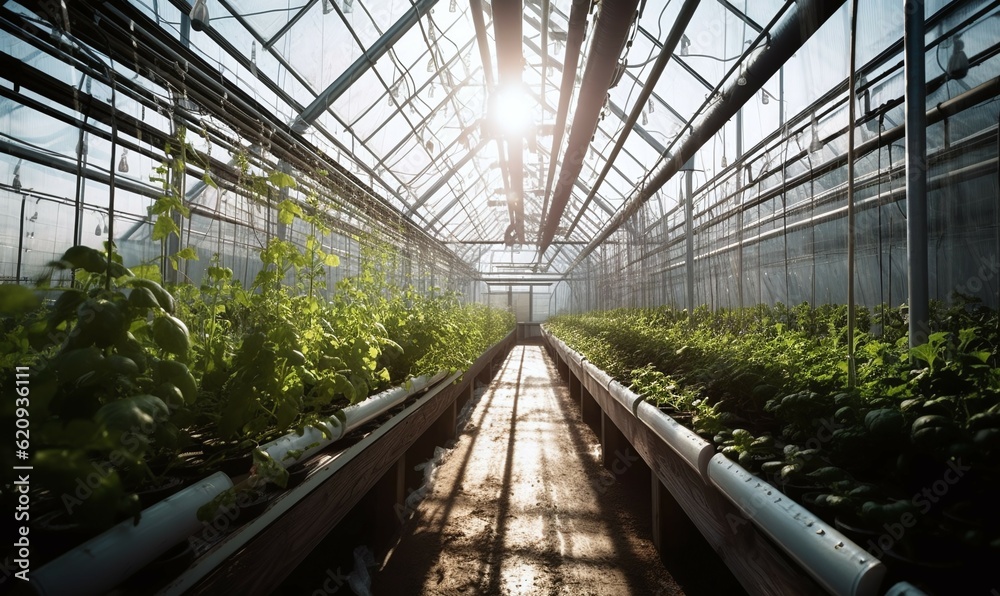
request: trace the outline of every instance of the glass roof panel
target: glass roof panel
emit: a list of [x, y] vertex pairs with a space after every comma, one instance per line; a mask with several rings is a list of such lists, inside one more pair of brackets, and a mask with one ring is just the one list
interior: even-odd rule
[[[286, 0], [280, 4], [261, 0], [209, 0], [213, 28], [230, 44], [236, 57], [200, 33], [196, 50], [220, 65], [220, 71], [290, 122], [357, 62], [361, 72], [308, 127], [304, 136], [365, 181], [430, 233], [441, 238], [477, 242], [500, 242], [509, 222], [506, 185], [502, 175], [507, 159], [484, 126], [489, 94], [469, 2], [439, 2], [410, 27], [399, 20], [425, 4], [412, 0]], [[627, 70], [612, 90], [555, 238], [584, 244], [546, 252], [560, 268], [566, 266], [624, 204], [644, 178], [662, 163], [661, 154], [699, 113], [713, 86], [731, 84], [739, 75], [739, 69], [724, 79], [751, 42], [786, 3], [781, 0], [716, 0], [700, 3], [675, 56], [671, 59], [598, 190], [591, 192], [621, 132], [683, 3], [662, 1], [646, 4], [626, 58]], [[843, 26], [827, 26], [785, 68], [785, 78], [802, 82], [787, 88], [785, 102], [752, 100], [744, 109], [744, 144], [755, 143], [776, 128], [780, 104], [790, 116], [842, 78], [842, 51], [833, 57], [828, 70], [823, 47], [843, 48]], [[542, 48], [542, 0], [525, 0], [522, 49], [525, 67], [522, 77], [536, 101], [535, 123], [555, 123], [571, 0], [550, 0], [548, 45]], [[538, 235], [553, 136], [550, 130], [525, 142], [523, 175], [525, 236], [529, 243]], [[723, 154], [734, 158], [735, 127], [731, 122], [699, 152], [695, 161], [707, 171], [696, 175], [705, 179], [719, 170]], [[369, 66], [357, 58], [374, 51], [384, 34], [398, 24], [405, 32]], [[485, 2], [486, 44], [494, 70], [497, 62], [490, 6]], [[160, 24], [179, 37], [179, 14], [166, 2], [160, 14], [173, 20]], [[893, 41], [869, 30], [866, 52], [875, 52]], [[582, 77], [593, 32], [592, 13], [577, 74]], [[676, 184], [668, 184], [660, 194], [664, 206], [675, 207]], [[569, 130], [578, 99], [573, 93], [565, 126]], [[773, 99], [779, 94], [777, 79], [764, 86]], [[549, 70], [543, 71], [543, 54], [547, 52]]]
[[[221, 3], [231, 9], [242, 18], [253, 31], [262, 39], [269, 40], [284, 27], [286, 23], [309, 4], [313, 0], [291, 0], [281, 3], [285, 6], [275, 6], [280, 4], [269, 0], [240, 0], [236, 2], [227, 0]], [[213, 11], [210, 1], [210, 14], [220, 14]], [[314, 7], [320, 3], [313, 2]]]
[[318, 93], [326, 88], [361, 55], [361, 50], [344, 21], [335, 13], [324, 14], [321, 3], [315, 3], [303, 18], [299, 19], [289, 31], [274, 43], [274, 48]]

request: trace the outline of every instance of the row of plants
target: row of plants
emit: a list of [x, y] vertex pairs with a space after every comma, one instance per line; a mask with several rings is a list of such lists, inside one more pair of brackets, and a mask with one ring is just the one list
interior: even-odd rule
[[[847, 357], [847, 310], [845, 306], [758, 306], [737, 310], [625, 309], [556, 317], [547, 323], [548, 330], [597, 366], [715, 444], [719, 451], [766, 479], [881, 558], [919, 575], [929, 566], [951, 572], [963, 566], [986, 574], [1000, 552], [1000, 519], [994, 502], [1000, 486], [1000, 370], [997, 366], [998, 313], [960, 297], [950, 306], [934, 305], [926, 343], [910, 348], [906, 308], [859, 309], [854, 341], [856, 381], [851, 387]], [[940, 590], [940, 574], [930, 574], [929, 585]]]
[[[361, 271], [326, 291], [327, 268], [339, 265], [336, 256], [325, 252], [319, 240], [327, 231], [314, 201], [303, 206], [287, 201], [280, 205], [279, 218], [288, 225], [301, 219], [311, 230], [304, 247], [274, 237], [259, 253], [264, 267], [249, 287], [243, 287], [216, 255], [199, 285], [164, 286], [156, 262], [126, 268], [116, 251], [77, 246], [69, 248], [35, 287], [0, 285], [0, 368], [4, 425], [15, 425], [15, 373], [29, 371], [32, 520], [51, 515], [88, 537], [130, 516], [137, 521], [141, 510], [168, 492], [219, 469], [240, 475], [250, 470], [255, 447], [286, 433], [314, 425], [372, 394], [416, 376], [463, 369], [513, 329], [513, 314], [477, 304], [463, 304], [458, 294], [435, 289], [426, 294], [385, 282], [383, 270], [391, 268], [394, 250], [371, 240], [362, 259]], [[72, 271], [72, 286], [56, 288], [50, 281], [56, 271]], [[5, 466], [25, 464], [5, 450]], [[14, 486], [4, 484], [4, 501], [15, 499]]]

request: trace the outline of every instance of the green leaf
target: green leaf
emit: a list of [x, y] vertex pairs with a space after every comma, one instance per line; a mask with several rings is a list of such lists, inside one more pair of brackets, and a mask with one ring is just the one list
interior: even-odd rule
[[339, 267], [340, 263], [339, 255], [332, 254], [328, 254], [324, 259], [324, 264], [329, 267]]
[[274, 186], [278, 188], [295, 188], [297, 185], [296, 180], [288, 174], [283, 172], [275, 171], [268, 176], [268, 181]]
[[7, 314], [16, 314], [34, 309], [39, 304], [39, 300], [36, 294], [29, 288], [14, 284], [2, 284], [0, 287], [0, 313]]
[[177, 252], [174, 256], [179, 259], [195, 260], [196, 262], [199, 258], [195, 248], [189, 246], [184, 248]]
[[214, 189], [218, 189], [218, 185], [211, 176], [209, 172], [205, 172], [204, 177], [203, 175], [202, 181], [208, 186]]
[[261, 479], [274, 484], [282, 488], [286, 488], [288, 477], [288, 473], [284, 466], [275, 461], [267, 452], [257, 448], [252, 452], [255, 474]]
[[95, 421], [104, 425], [107, 429], [147, 434], [146, 431], [154, 429], [156, 425], [169, 417], [169, 409], [161, 399], [152, 395], [142, 394], [109, 403], [101, 407], [94, 416]]
[[136, 278], [148, 280], [160, 283], [161, 279], [160, 269], [158, 265], [150, 263], [139, 265], [130, 268]]
[[156, 241], [166, 239], [171, 234], [179, 234], [180, 231], [173, 219], [165, 215], [160, 215], [155, 222], [152, 234], [152, 240]]
[[300, 218], [303, 216], [303, 212], [300, 206], [292, 201], [286, 199], [279, 204], [279, 221], [286, 225], [291, 225], [296, 217]]

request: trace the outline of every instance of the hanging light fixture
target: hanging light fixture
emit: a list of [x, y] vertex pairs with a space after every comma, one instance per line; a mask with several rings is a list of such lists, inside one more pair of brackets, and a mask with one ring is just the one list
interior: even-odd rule
[[769, 104], [769, 94], [766, 90], [762, 88], [761, 91], [761, 102], [764, 106]]
[[815, 112], [811, 116], [811, 140], [809, 148], [810, 153], [816, 153], [822, 150], [824, 146], [818, 136], [818, 124]]
[[332, 0], [323, 0], [322, 10], [324, 14], [329, 14], [333, 11], [333, 7]]
[[12, 184], [13, 189], [15, 193], [20, 193], [21, 189], [20, 170], [22, 162], [23, 160], [19, 159], [16, 164], [14, 170]]
[[117, 168], [119, 173], [125, 173], [129, 172], [129, 166], [127, 160], [128, 149], [123, 148], [121, 157]]
[[648, 116], [646, 112], [644, 112], [646, 111], [642, 112], [642, 124], [643, 126], [648, 125]]
[[650, 98], [648, 102], [648, 112], [649, 114], [653, 114], [655, 110], [654, 107], [655, 106], [654, 102], [652, 98]]
[[680, 56], [685, 57], [689, 55], [689, 51], [691, 43], [690, 39], [686, 35], [682, 35], [680, 46]]
[[727, 158], [725, 154], [723, 154], [721, 161], [721, 167], [724, 169], [728, 167], [728, 162]]
[[210, 18], [206, 0], [195, 0], [193, 5], [189, 14], [192, 29], [199, 32], [203, 30], [208, 26]]
[[102, 229], [100, 224], [99, 222], [96, 226], [95, 231], [95, 236], [101, 236], [102, 234]]
[[744, 86], [748, 83], [745, 74], [745, 67], [741, 62], [739, 74], [737, 81], [737, 86]]
[[342, 5], [342, 9], [344, 13], [352, 13], [354, 8], [353, 5], [355, 0], [343, 0]]
[[952, 53], [949, 59], [947, 73], [949, 78], [957, 80], [965, 78], [968, 73], [970, 66], [968, 58], [964, 51], [964, 42], [956, 35], [953, 45]]
[[451, 0], [450, 3], [449, 8], [449, 12], [453, 13], [457, 11], [457, 0]]

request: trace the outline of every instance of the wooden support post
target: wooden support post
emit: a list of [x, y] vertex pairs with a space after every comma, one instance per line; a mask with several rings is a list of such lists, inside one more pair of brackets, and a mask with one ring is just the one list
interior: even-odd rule
[[406, 459], [408, 463], [406, 471], [406, 482], [407, 486], [415, 488], [421, 484], [423, 472], [414, 470], [414, 466], [433, 457], [436, 447], [443, 446], [456, 436], [457, 408], [456, 400], [453, 400], [445, 406], [442, 412], [428, 427], [424, 432], [411, 446], [406, 453]]
[[569, 392], [570, 398], [576, 400], [580, 399], [581, 392], [582, 390], [582, 386], [578, 378], [574, 375], [570, 373], [568, 376], [568, 382]]
[[470, 379], [459, 395], [456, 402], [456, 407], [457, 411], [461, 411], [471, 400], [474, 394], [476, 381], [475, 379]]
[[653, 543], [663, 558], [674, 553], [681, 552], [689, 542], [696, 529], [690, 519], [670, 492], [654, 473], [651, 484], [652, 526]]
[[581, 413], [583, 422], [590, 426], [595, 433], [601, 433], [601, 421], [602, 411], [600, 406], [588, 390], [578, 382], [580, 395]]
[[484, 385], [488, 385], [491, 381], [491, 376], [489, 368], [490, 368], [488, 364], [480, 370], [476, 376], [475, 380]]
[[458, 407], [457, 406], [457, 399], [450, 404], [450, 405], [441, 415], [434, 425], [437, 434], [438, 444], [442, 446], [450, 440], [454, 439], [456, 435], [456, 427]]
[[615, 477], [616, 481], [632, 485], [637, 489], [641, 487], [642, 494], [646, 494], [647, 488], [651, 473], [649, 468], [639, 455], [626, 436], [615, 424], [613, 420], [602, 410], [600, 414], [601, 425], [600, 431], [602, 450], [602, 463]]
[[373, 506], [371, 511], [372, 537], [374, 544], [385, 544], [394, 534], [403, 521], [401, 514], [406, 494], [405, 479], [405, 456], [400, 458], [386, 472], [369, 492], [370, 501]]
[[610, 470], [615, 467], [614, 473], [618, 475], [625, 472], [628, 468], [623, 468], [621, 464], [614, 466], [615, 462], [621, 460], [626, 450], [632, 451], [625, 437], [610, 418], [602, 411], [600, 416], [601, 420], [600, 434], [602, 449], [602, 463], [604, 467]]

